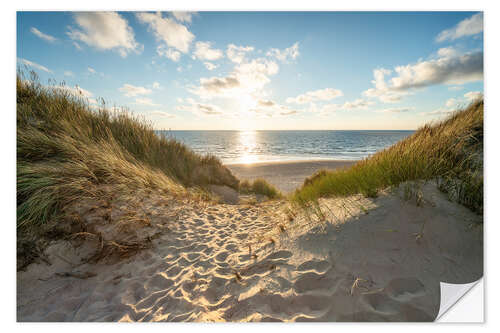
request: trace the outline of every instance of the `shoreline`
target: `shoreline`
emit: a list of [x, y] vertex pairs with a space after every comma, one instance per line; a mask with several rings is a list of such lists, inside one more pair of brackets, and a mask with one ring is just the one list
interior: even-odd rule
[[242, 163], [234, 164], [225, 164], [235, 176], [242, 180], [254, 180], [258, 178], [263, 178], [284, 193], [289, 193], [300, 187], [306, 178], [318, 171], [323, 169], [332, 170], [353, 165], [360, 160], [303, 160], [301, 161], [281, 161], [259, 162], [246, 164]]
[[259, 161], [246, 163], [242, 162], [228, 163], [223, 163], [224, 166], [229, 167], [234, 167], [232, 166], [240, 167], [249, 166], [247, 167], [258, 166], [270, 165], [291, 164], [297, 164], [320, 163], [354, 163], [360, 161], [361, 159], [344, 160], [340, 159], [300, 159], [296, 160], [281, 160]]

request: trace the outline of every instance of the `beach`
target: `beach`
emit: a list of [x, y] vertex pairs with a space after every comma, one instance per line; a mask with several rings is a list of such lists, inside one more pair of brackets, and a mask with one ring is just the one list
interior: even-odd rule
[[347, 167], [354, 164], [357, 161], [341, 160], [308, 160], [306, 161], [290, 161], [266, 162], [247, 164], [227, 164], [226, 166], [232, 171], [234, 175], [240, 179], [253, 180], [263, 178], [276, 187], [285, 194], [293, 191], [302, 185], [305, 179], [317, 171], [323, 169], [333, 170], [339, 168]]

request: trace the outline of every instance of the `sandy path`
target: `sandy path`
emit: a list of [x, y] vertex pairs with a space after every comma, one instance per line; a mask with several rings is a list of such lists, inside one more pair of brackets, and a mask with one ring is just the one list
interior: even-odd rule
[[402, 198], [401, 191], [371, 199], [356, 197], [340, 200], [323, 200], [324, 222], [318, 223], [316, 215], [300, 214], [289, 222], [281, 202], [264, 203], [252, 206], [219, 204], [203, 207], [179, 207], [175, 218], [165, 218], [175, 207], [154, 207], [153, 227], [163, 230], [153, 241], [153, 247], [120, 262], [77, 265], [82, 250], [64, 242], [55, 243], [46, 251], [52, 266], [42, 263], [32, 264], [27, 271], [18, 273], [18, 295], [17, 312], [19, 321], [433, 321], [439, 310], [439, 282], [464, 283], [477, 280], [482, 274], [482, 228], [474, 225], [482, 219], [463, 207], [450, 202], [432, 185], [425, 185], [423, 191], [425, 200], [423, 206]]
[[240, 179], [254, 180], [258, 178], [263, 178], [275, 186], [281, 191], [285, 193], [291, 192], [302, 185], [306, 177], [310, 176], [315, 172], [322, 169], [334, 169], [351, 165], [357, 161], [330, 160], [320, 160], [316, 161], [302, 161], [280, 162], [269, 162], [249, 164], [231, 164], [226, 166]]

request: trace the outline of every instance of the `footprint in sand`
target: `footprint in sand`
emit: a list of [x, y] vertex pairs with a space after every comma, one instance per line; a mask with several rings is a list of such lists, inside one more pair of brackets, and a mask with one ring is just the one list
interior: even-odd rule
[[233, 252], [238, 250], [238, 246], [236, 244], [232, 243], [227, 243], [229, 244], [226, 244], [224, 248], [229, 251], [233, 251]]
[[[373, 321], [373, 315], [383, 315], [384, 317], [377, 320], [378, 321], [382, 320], [386, 321], [392, 317], [405, 321], [432, 321], [432, 318], [425, 312], [409, 304], [404, 303], [391, 298], [387, 295], [379, 292], [379, 293], [368, 294], [362, 295], [362, 302], [368, 305], [373, 310], [377, 313], [369, 312], [354, 313], [356, 321]], [[392, 322], [395, 319], [391, 319]]]
[[206, 255], [208, 255], [212, 254], [212, 253], [214, 249], [212, 247], [208, 247], [204, 249], [205, 250], [200, 251]]
[[294, 288], [297, 293], [304, 293], [317, 290], [327, 290], [335, 287], [335, 280], [329, 278], [324, 274], [319, 274], [312, 272], [302, 274], [294, 283]]
[[248, 233], [240, 233], [242, 234], [237, 234], [236, 237], [237, 239], [242, 240], [247, 239], [248, 237]]
[[384, 290], [386, 291], [389, 296], [397, 300], [402, 301], [409, 301], [411, 298], [421, 296], [425, 294], [425, 288], [421, 281], [415, 278], [397, 278], [390, 281]]
[[266, 260], [285, 259], [287, 259], [291, 257], [293, 255], [292, 252], [284, 250], [283, 250], [272, 253], [264, 259]]
[[239, 255], [238, 259], [240, 262], [244, 262], [250, 260], [252, 258], [250, 254], [243, 254]]
[[187, 255], [187, 259], [192, 262], [200, 257], [201, 254], [196, 252], [192, 253], [188, 253]]
[[229, 256], [229, 252], [225, 251], [223, 251], [219, 253], [215, 256], [215, 260], [218, 262], [225, 262], [228, 256]]
[[314, 270], [318, 273], [324, 273], [331, 265], [328, 261], [324, 260], [320, 261], [312, 260], [311, 261], [307, 261], [303, 263], [297, 267], [297, 271], [301, 272], [306, 271]]
[[168, 278], [176, 278], [178, 276], [182, 269], [180, 266], [176, 265], [173, 266], [164, 272], [166, 274]]

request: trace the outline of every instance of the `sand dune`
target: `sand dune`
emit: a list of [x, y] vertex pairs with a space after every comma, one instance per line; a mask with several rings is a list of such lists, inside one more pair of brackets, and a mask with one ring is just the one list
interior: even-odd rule
[[483, 275], [481, 217], [450, 201], [431, 184], [422, 185], [423, 200], [405, 199], [402, 188], [374, 199], [357, 196], [344, 199], [321, 200], [322, 215], [309, 212], [289, 213], [285, 202], [266, 202], [254, 205], [157, 203], [160, 194], [153, 194], [143, 199], [141, 207], [150, 213], [152, 225], [143, 227], [143, 233], [149, 235], [152, 246], [127, 259], [81, 264], [81, 259], [89, 255], [90, 248], [63, 241], [53, 243], [46, 251], [48, 265], [43, 262], [31, 264], [25, 272], [18, 272], [17, 313], [18, 321], [433, 321], [438, 313], [440, 300], [439, 282], [462, 283], [474, 281]]

